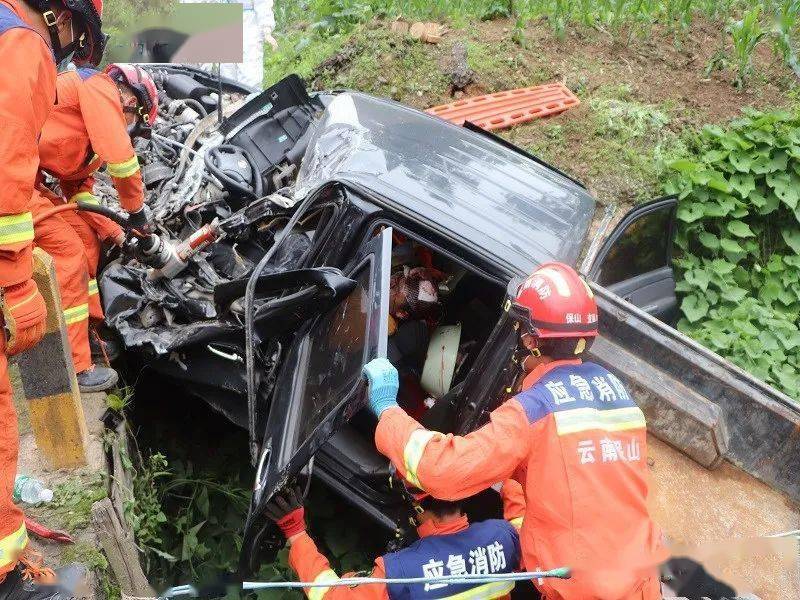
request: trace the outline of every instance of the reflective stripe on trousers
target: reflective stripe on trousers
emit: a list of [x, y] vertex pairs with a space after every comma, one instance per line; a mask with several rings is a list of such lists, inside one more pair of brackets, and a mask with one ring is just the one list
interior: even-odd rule
[[66, 325], [70, 325], [88, 319], [89, 315], [89, 311], [88, 304], [82, 304], [77, 306], [65, 309], [63, 310]]
[[20, 553], [24, 550], [28, 543], [28, 538], [27, 531], [23, 522], [19, 529], [4, 538], [0, 539], [0, 568], [4, 567], [17, 562]]

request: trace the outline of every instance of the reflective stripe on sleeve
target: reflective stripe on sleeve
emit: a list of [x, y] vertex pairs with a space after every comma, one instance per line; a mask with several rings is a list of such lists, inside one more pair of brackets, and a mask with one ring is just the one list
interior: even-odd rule
[[139, 164], [137, 156], [135, 155], [122, 163], [108, 163], [108, 172], [113, 177], [120, 178], [129, 177], [139, 170]]
[[9, 304], [7, 308], [11, 311], [13, 311], [28, 303], [32, 301], [36, 298], [39, 293], [38, 288], [28, 296], [19, 302], [13, 305]]
[[510, 519], [509, 522], [515, 529], [521, 529], [524, 521], [524, 517], [518, 517], [516, 518]]
[[641, 428], [646, 428], [645, 416], [637, 406], [607, 410], [598, 410], [594, 408], [581, 408], [560, 411], [554, 413], [558, 436], [589, 430], [620, 431]]
[[[331, 583], [339, 580], [339, 578], [333, 570], [330, 569], [323, 571], [315, 577], [313, 583]], [[314, 587], [312, 588], [308, 588], [308, 596], [309, 600], [321, 600], [330, 589], [330, 587]]]
[[90, 192], [79, 192], [72, 196], [68, 201], [75, 203], [79, 201], [85, 202], [89, 204], [100, 205], [100, 200]]
[[82, 304], [77, 306], [68, 308], [63, 310], [66, 325], [70, 325], [88, 319], [89, 315], [89, 311], [88, 304]]
[[0, 216], [0, 245], [28, 242], [34, 240], [34, 232], [33, 221], [31, 212]]
[[515, 588], [515, 582], [511, 581], [499, 581], [495, 582], [490, 582], [454, 595], [443, 597], [442, 600], [493, 600], [508, 595]]
[[416, 487], [420, 489], [424, 489], [419, 480], [417, 471], [428, 442], [437, 434], [433, 432], [423, 429], [418, 429], [412, 432], [404, 449], [404, 463], [406, 474], [406, 479]]
[[98, 285], [96, 279], [90, 279], [88, 285], [88, 292], [89, 296], [98, 294]]
[[1, 539], [0, 540], [0, 568], [16, 562], [20, 553], [24, 550], [28, 543], [28, 537], [24, 522], [16, 531]]

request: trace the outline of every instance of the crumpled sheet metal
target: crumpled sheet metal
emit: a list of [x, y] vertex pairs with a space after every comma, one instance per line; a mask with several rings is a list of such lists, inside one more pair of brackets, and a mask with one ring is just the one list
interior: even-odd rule
[[[167, 281], [150, 282], [146, 280], [146, 269], [137, 265], [112, 264], [104, 270], [98, 282], [101, 289], [107, 324], [118, 332], [127, 348], [149, 347], [157, 354], [165, 354], [188, 344], [213, 337], [236, 328], [231, 325], [216, 321], [216, 310], [212, 302], [198, 297], [189, 297], [180, 289], [185, 287], [186, 278], [182, 277]], [[159, 321], [153, 324], [142, 320], [155, 311]]]
[[[164, 355], [188, 345], [216, 339], [224, 334], [243, 329], [237, 321], [219, 319], [213, 300], [213, 289], [216, 284], [231, 280], [218, 274], [229, 269], [219, 261], [229, 259], [226, 255], [216, 260], [206, 252], [195, 258], [185, 272], [171, 280], [147, 281], [147, 268], [136, 263], [130, 264], [113, 263], [106, 268], [98, 279], [106, 317], [106, 323], [119, 333], [127, 349], [147, 348], [159, 355]], [[289, 270], [297, 267], [312, 242], [305, 233], [299, 231], [289, 234], [264, 273]], [[244, 278], [249, 274], [252, 264], [247, 270], [235, 269], [234, 273]], [[158, 320], [154, 323], [148, 322], [149, 314]]]

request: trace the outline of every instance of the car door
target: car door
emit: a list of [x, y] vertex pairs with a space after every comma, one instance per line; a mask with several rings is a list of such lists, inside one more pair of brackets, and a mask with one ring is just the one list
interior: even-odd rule
[[362, 366], [374, 358], [386, 356], [388, 328], [392, 228], [386, 228], [365, 245], [342, 272], [358, 284], [344, 300], [330, 310], [302, 326], [297, 333], [281, 368], [267, 421], [257, 469], [251, 513], [258, 514], [265, 504], [282, 485], [305, 466], [314, 454], [341, 424], [363, 407], [366, 401], [366, 386], [362, 376]]
[[676, 224], [677, 197], [670, 196], [657, 199], [636, 207], [626, 214], [602, 245], [589, 272], [589, 278], [638, 307], [665, 322], [673, 324], [677, 317], [678, 309], [672, 260], [672, 250]]

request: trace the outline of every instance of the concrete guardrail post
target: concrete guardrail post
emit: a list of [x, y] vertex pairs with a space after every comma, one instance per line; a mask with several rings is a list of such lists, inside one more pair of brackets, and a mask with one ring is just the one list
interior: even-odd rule
[[20, 370], [21, 392], [28, 402], [31, 425], [37, 445], [52, 468], [70, 468], [87, 464], [87, 435], [85, 419], [66, 331], [66, 327], [52, 257], [37, 247], [34, 251], [34, 279], [45, 301], [48, 313], [44, 337], [36, 346], [12, 359]]

